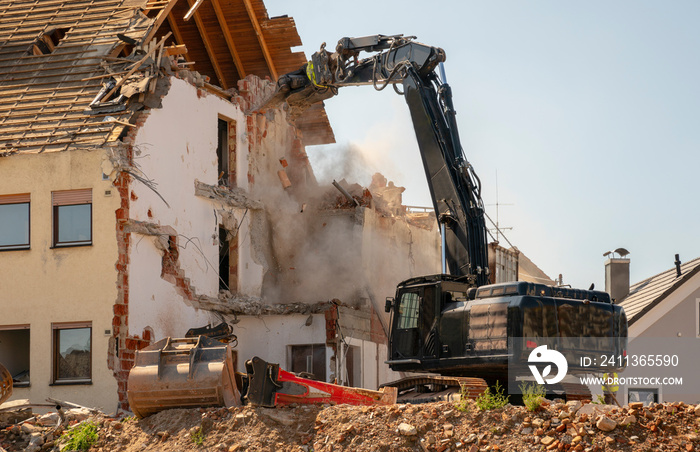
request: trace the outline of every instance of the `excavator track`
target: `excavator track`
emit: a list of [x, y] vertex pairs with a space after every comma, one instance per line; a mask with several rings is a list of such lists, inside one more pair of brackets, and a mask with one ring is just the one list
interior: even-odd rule
[[13, 387], [13, 380], [11, 375], [7, 369], [0, 363], [0, 404], [4, 402], [9, 399], [12, 393]]
[[486, 381], [480, 378], [440, 376], [416, 376], [414, 377], [409, 377], [383, 384], [382, 387], [393, 387], [397, 389], [399, 394], [397, 400], [398, 403], [426, 403], [438, 401], [452, 401], [461, 398], [462, 390], [468, 399], [475, 399], [483, 393], [488, 387]]
[[592, 400], [592, 395], [590, 389], [586, 386], [579, 383], [561, 383], [561, 386], [564, 392], [567, 401], [577, 401]]

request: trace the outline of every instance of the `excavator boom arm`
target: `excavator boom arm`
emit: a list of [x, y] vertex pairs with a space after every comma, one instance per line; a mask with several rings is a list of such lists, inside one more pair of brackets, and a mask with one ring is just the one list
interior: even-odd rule
[[[445, 257], [451, 275], [468, 277], [478, 286], [488, 284], [488, 264], [486, 231], [479, 179], [463, 155], [449, 86], [439, 80], [435, 72], [437, 65], [445, 60], [444, 50], [413, 41], [413, 37], [376, 35], [359, 38], [344, 38], [339, 41], [335, 53], [329, 53], [323, 46], [304, 67], [279, 79], [277, 93], [267, 105], [287, 101], [292, 118], [299, 115], [311, 105], [334, 96], [340, 87], [370, 85], [380, 91], [391, 84], [397, 92], [404, 95], [409, 108], [437, 218], [444, 225]], [[360, 52], [378, 52], [367, 58], [359, 59]], [[398, 85], [403, 85], [403, 91], [399, 90]]]

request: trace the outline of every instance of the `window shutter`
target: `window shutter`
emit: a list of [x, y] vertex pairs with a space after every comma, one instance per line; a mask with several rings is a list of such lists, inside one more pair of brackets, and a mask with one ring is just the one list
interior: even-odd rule
[[0, 204], [8, 204], [25, 203], [30, 202], [30, 196], [29, 192], [24, 194], [23, 194], [0, 195]]
[[79, 190], [68, 190], [52, 192], [52, 205], [55, 206], [67, 205], [84, 204], [92, 203], [92, 189], [81, 189]]

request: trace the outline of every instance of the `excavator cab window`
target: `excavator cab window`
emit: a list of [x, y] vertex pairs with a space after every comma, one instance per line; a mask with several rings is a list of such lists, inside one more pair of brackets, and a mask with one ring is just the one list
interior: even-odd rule
[[406, 292], [402, 294], [399, 306], [398, 313], [397, 327], [400, 329], [406, 329], [417, 328], [418, 324], [419, 308], [419, 295], [415, 292]]

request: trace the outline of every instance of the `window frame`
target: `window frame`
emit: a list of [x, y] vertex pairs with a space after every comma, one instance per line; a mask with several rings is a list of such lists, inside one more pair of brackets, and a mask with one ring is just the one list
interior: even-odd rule
[[695, 320], [696, 322], [696, 338], [700, 338], [700, 298], [696, 298], [695, 300], [696, 312]]
[[[93, 330], [91, 321], [85, 321], [81, 322], [52, 322], [51, 327], [51, 357], [52, 361], [51, 386], [58, 385], [69, 385], [92, 384], [93, 368]], [[85, 329], [89, 329], [90, 340], [89, 355], [89, 377], [79, 377], [63, 378], [59, 377], [59, 363], [58, 356], [60, 343], [58, 335], [60, 331], [72, 329]]]
[[[61, 248], [93, 245], [93, 209], [92, 188], [87, 189], [52, 191], [52, 248]], [[59, 208], [64, 207], [79, 206], [77, 205], [89, 205], [89, 232], [90, 236], [89, 240], [74, 241], [68, 242], [59, 242]]]
[[27, 250], [31, 249], [31, 198], [30, 193], [23, 193], [19, 194], [0, 195], [0, 206], [9, 205], [16, 205], [27, 204], [27, 244], [5, 245], [0, 245], [0, 251], [6, 251]]
[[[13, 379], [13, 387], [18, 388], [26, 388], [31, 386], [31, 328], [30, 324], [10, 324], [6, 325], [0, 325], [0, 332], [28, 331], [29, 333], [28, 341], [27, 360], [29, 367], [29, 380], [25, 382], [15, 382]], [[10, 373], [12, 373], [12, 370], [8, 364], [9, 363], [4, 363]]]
[[[630, 391], [643, 391], [653, 393], [656, 395], [656, 400], [652, 403], [662, 403], [662, 392], [660, 387], [648, 386], [650, 387], [628, 387], [626, 391], [627, 403], [630, 404]], [[645, 404], [644, 407], [649, 406]]]

